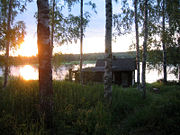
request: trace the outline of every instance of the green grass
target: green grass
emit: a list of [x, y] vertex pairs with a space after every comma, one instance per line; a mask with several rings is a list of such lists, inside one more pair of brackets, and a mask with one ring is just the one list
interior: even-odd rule
[[[103, 85], [99, 84], [82, 86], [77, 83], [53, 81], [54, 97], [54, 108], [53, 113], [54, 125], [54, 129], [55, 134], [60, 135], [101, 135], [149, 135], [149, 134], [156, 135], [178, 135], [180, 131], [179, 127], [180, 123], [180, 86], [176, 85], [165, 85], [158, 83], [148, 84], [147, 98], [143, 101], [142, 97], [142, 93], [134, 88], [124, 88], [117, 86], [113, 86], [113, 96], [112, 105], [109, 107], [104, 104], [103, 93]], [[35, 135], [43, 135], [48, 133], [44, 126], [43, 118], [39, 112], [38, 81], [25, 81], [14, 78], [10, 80], [7, 88], [3, 90], [1, 85], [0, 94], [0, 134], [3, 135], [24, 135], [28, 134]], [[154, 86], [160, 89], [159, 94], [154, 94], [151, 90]]]

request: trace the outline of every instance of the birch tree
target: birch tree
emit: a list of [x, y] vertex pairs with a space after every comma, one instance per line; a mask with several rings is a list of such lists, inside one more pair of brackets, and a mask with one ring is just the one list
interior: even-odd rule
[[45, 124], [48, 129], [50, 128], [51, 129], [53, 125], [52, 108], [53, 108], [52, 95], [53, 97], [52, 78], [51, 59], [51, 52], [50, 39], [49, 20], [49, 5], [48, 0], [37, 0], [38, 12], [38, 22], [37, 31], [38, 47], [39, 65], [39, 88], [40, 104], [41, 112], [45, 119]]
[[83, 75], [82, 71], [83, 57], [83, 0], [81, 0], [80, 5], [80, 81], [82, 85], [83, 83]]
[[54, 38], [54, 31], [55, 17], [55, 7], [56, 1], [54, 0], [52, 0], [52, 12], [51, 25], [51, 34], [50, 32], [51, 39], [50, 37], [51, 41], [50, 39], [51, 52], [51, 56], [53, 52], [53, 48], [54, 44], [53, 46]]
[[136, 38], [136, 58], [137, 72], [137, 87], [139, 91], [140, 87], [140, 59], [139, 44], [139, 32], [138, 28], [139, 30], [138, 23], [138, 13], [137, 12], [138, 0], [134, 0], [134, 14], [135, 24]]
[[8, 13], [7, 28], [7, 32], [8, 32], [6, 36], [7, 36], [6, 48], [5, 59], [6, 59], [5, 64], [4, 80], [3, 88], [4, 87], [6, 87], [8, 78], [9, 66], [9, 53], [10, 39], [10, 35], [11, 25], [10, 27], [11, 23], [10, 25], [11, 21], [12, 13], [12, 8], [13, 0], [10, 0], [9, 3], [8, 9]]
[[[51, 10], [50, 15], [51, 33], [51, 44], [57, 45], [61, 45], [70, 43], [74, 42], [76, 43], [80, 38], [80, 23], [81, 19], [80, 16], [74, 15], [71, 11], [71, 6], [78, 2], [78, 0], [64, 0], [64, 4], [63, 4], [57, 0], [51, 0], [51, 4], [50, 6]], [[83, 20], [83, 29], [85, 29], [89, 21], [89, 17], [90, 17], [89, 13], [85, 13]], [[67, 7], [68, 5], [69, 11], [67, 16], [66, 17], [63, 13], [64, 8]]]
[[134, 22], [135, 29], [136, 41], [135, 45], [136, 51], [136, 56], [137, 74], [137, 88], [140, 89], [140, 59], [139, 42], [139, 22], [142, 22], [142, 18], [140, 18], [141, 14], [140, 4], [138, 4], [142, 1], [138, 0], [132, 0], [133, 4], [132, 6], [134, 6], [134, 11], [131, 6], [131, 2], [126, 0], [121, 0], [122, 4], [121, 5], [121, 10], [119, 14], [115, 14], [113, 17], [115, 30], [115, 35], [122, 36], [120, 35], [128, 34], [133, 32], [132, 28]]
[[144, 37], [143, 46], [143, 50], [142, 65], [142, 84], [143, 94], [143, 98], [146, 98], [146, 62], [147, 52], [147, 48], [148, 32], [148, 0], [145, 0], [144, 3], [144, 27], [143, 25], [144, 29]]
[[5, 62], [4, 81], [3, 86], [4, 88], [7, 86], [9, 70], [9, 55], [10, 49], [17, 49], [18, 45], [23, 42], [24, 37], [25, 33], [25, 25], [23, 21], [15, 22], [17, 23], [13, 24], [15, 18], [18, 13], [19, 12], [23, 12], [25, 9], [26, 3], [32, 1], [30, 0], [19, 1], [17, 0], [10, 0], [8, 1], [0, 1], [0, 7], [1, 5], [0, 12], [1, 10], [0, 24], [1, 28], [0, 29], [0, 45], [1, 51], [4, 50], [5, 50]]
[[177, 42], [178, 38], [174, 35], [178, 35], [176, 34], [179, 33], [179, 29], [180, 23], [178, 17], [179, 19], [180, 8], [179, 10], [180, 4], [178, 1], [179, 0], [170, 1], [172, 0], [159, 0], [156, 2], [160, 5], [159, 9], [160, 8], [159, 14], [162, 19], [162, 26], [160, 30], [161, 32], [161, 42], [163, 50], [163, 76], [164, 74], [163, 82], [166, 83], [167, 81], [167, 52], [167, 48], [174, 47], [174, 44], [176, 47], [178, 43]]
[[112, 44], [112, 0], [106, 0], [105, 2], [106, 16], [105, 37], [105, 65], [104, 82], [104, 97], [109, 104], [111, 104], [112, 98], [112, 46], [111, 48]]
[[163, 69], [164, 79], [163, 80], [165, 84], [167, 81], [167, 57], [166, 46], [165, 39], [166, 41], [165, 37], [166, 39], [165, 34], [165, 0], [163, 0], [162, 5], [162, 33], [161, 38], [163, 50]]
[[[88, 19], [87, 16], [85, 20], [83, 16], [84, 13], [83, 9], [84, 5], [84, 1], [82, 0], [80, 2], [80, 83], [83, 84], [83, 74], [82, 70], [83, 60], [83, 41], [84, 31], [86, 24], [86, 19]], [[90, 0], [87, 4], [86, 2], [86, 5], [90, 5], [96, 14], [96, 9], [95, 11], [96, 6], [94, 2], [93, 4]], [[86, 13], [88, 13], [87, 11]]]

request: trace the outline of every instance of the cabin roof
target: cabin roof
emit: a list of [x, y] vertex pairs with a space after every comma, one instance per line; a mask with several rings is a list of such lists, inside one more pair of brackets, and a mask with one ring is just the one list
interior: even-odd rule
[[[132, 71], [136, 69], [136, 62], [135, 58], [113, 58], [112, 61], [112, 70], [115, 71]], [[105, 59], [98, 59], [96, 62], [95, 70], [98, 71], [102, 71], [100, 70], [104, 71], [105, 61]]]
[[[135, 58], [113, 58], [112, 61], [112, 70], [115, 71], [134, 71], [136, 68], [136, 62]], [[91, 71], [100, 72], [104, 72], [105, 66], [105, 59], [98, 59], [96, 62], [96, 66], [93, 68], [86, 68], [82, 70], [84, 71]]]

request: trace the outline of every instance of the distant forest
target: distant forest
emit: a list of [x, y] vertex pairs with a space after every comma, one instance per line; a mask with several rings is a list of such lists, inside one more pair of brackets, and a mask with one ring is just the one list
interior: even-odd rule
[[[57, 64], [59, 65], [63, 63], [75, 61], [79, 61], [80, 55], [81, 54], [54, 54], [52, 60], [53, 64]], [[10, 64], [10, 65], [14, 65], [31, 64], [38, 64], [38, 57], [36, 56], [28, 57], [22, 56], [18, 56], [14, 57], [14, 56], [9, 58]], [[104, 58], [104, 53], [91, 53], [87, 54], [84, 54], [83, 56], [83, 60], [86, 61], [97, 61], [95, 60]], [[113, 53], [113, 56], [124, 58], [130, 58], [134, 57], [135, 59], [135, 52], [121, 52], [117, 53]], [[4, 65], [4, 56], [0, 56], [1, 67], [2, 66]]]
[[[81, 54], [56, 54], [53, 56], [53, 60], [56, 64], [57, 63], [60, 61], [64, 62], [79, 61], [80, 55]], [[83, 54], [83, 60], [86, 61], [96, 61], [98, 59], [102, 59], [106, 56], [105, 55], [104, 53], [90, 53], [86, 54]], [[130, 58], [134, 57], [135, 59], [136, 53], [133, 51], [129, 52], [123, 52], [113, 53], [113, 56], [123, 58]]]
[[[53, 55], [52, 60], [53, 64], [61, 65], [61, 64], [75, 61], [79, 61], [80, 55], [81, 54], [58, 54], [58, 53]], [[36, 56], [28, 57], [22, 56], [18, 56], [14, 57], [14, 56], [9, 58], [10, 64], [11, 65], [15, 65], [32, 64], [38, 64], [38, 57]], [[148, 51], [147, 57], [147, 61], [153, 64], [161, 63], [162, 62], [163, 52], [160, 50], [150, 50], [152, 51]], [[104, 53], [89, 53], [83, 55], [83, 61], [95, 61], [98, 59], [103, 59], [104, 57]], [[130, 51], [128, 52], [119, 52], [113, 53], [113, 56], [120, 58], [135, 58], [136, 56], [136, 52], [134, 51]], [[174, 64], [178, 63], [179, 58], [179, 54], [175, 53], [175, 51], [167, 51], [170, 52], [174, 52], [172, 53], [168, 53], [167, 56], [167, 63], [170, 64]], [[0, 56], [0, 61], [2, 67], [4, 64], [4, 56]], [[140, 60], [141, 62], [142, 60], [142, 53], [141, 51]], [[177, 55], [176, 59], [172, 59], [176, 56], [171, 56], [173, 55]]]

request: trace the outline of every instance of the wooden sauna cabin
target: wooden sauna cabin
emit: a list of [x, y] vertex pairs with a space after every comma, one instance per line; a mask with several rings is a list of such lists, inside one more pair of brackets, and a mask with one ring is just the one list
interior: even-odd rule
[[[135, 74], [136, 66], [136, 62], [135, 58], [117, 58], [113, 57], [112, 62], [112, 81], [115, 85], [116, 84], [120, 85], [124, 87], [128, 87], [134, 85], [135, 81]], [[103, 59], [98, 59], [96, 62], [96, 63], [95, 67], [87, 68], [82, 69], [83, 81], [83, 83], [98, 82], [103, 82], [104, 73], [105, 65], [105, 60]], [[72, 73], [75, 79], [75, 81], [79, 81], [79, 72], [77, 69], [76, 71], [72, 71]]]

